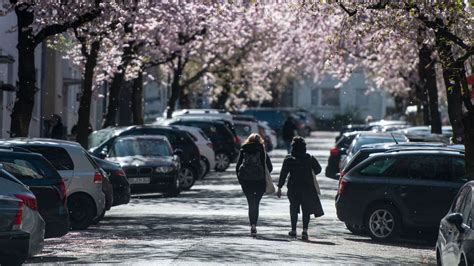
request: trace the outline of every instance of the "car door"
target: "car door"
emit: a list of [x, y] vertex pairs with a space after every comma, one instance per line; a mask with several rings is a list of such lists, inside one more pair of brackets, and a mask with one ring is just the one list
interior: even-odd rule
[[[460, 256], [460, 241], [462, 241], [463, 235], [456, 227], [455, 225], [450, 223], [444, 218], [440, 225], [440, 229], [442, 236], [442, 240], [445, 244], [441, 248], [442, 259], [443, 265], [458, 265]], [[469, 206], [472, 210], [472, 190], [470, 186], [465, 186], [459, 193], [455, 200], [452, 208], [450, 213], [462, 213], [463, 215], [464, 223], [468, 223], [468, 219], [470, 219], [471, 215], [469, 208]], [[466, 213], [466, 216], [463, 214]]]

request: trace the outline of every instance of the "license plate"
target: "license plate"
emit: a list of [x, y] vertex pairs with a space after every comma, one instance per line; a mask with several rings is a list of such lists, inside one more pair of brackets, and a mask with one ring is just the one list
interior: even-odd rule
[[130, 184], [149, 184], [150, 182], [150, 178], [145, 177], [143, 178], [130, 178], [128, 179]]

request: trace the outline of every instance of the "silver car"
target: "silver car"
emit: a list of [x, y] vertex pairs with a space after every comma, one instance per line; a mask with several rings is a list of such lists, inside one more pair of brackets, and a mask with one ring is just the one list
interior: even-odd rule
[[102, 190], [102, 184], [103, 176], [100, 170], [93, 161], [88, 152], [77, 143], [68, 141], [49, 139], [32, 139], [22, 138], [0, 141], [0, 144], [9, 145], [25, 148], [33, 152], [39, 153], [52, 163], [63, 179], [65, 183], [68, 197], [67, 202], [70, 215], [70, 220], [71, 228], [78, 230], [85, 229], [92, 224], [95, 218], [101, 216], [105, 207], [105, 196]]
[[20, 205], [17, 213], [13, 229], [22, 230], [30, 234], [29, 249], [29, 257], [33, 256], [41, 252], [44, 246], [45, 222], [39, 213], [36, 197], [34, 195], [26, 186], [13, 176], [11, 175], [0, 167], [0, 197], [6, 197], [18, 199]]

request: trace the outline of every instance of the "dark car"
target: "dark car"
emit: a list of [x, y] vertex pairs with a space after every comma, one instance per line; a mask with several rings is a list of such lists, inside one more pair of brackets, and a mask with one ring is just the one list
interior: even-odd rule
[[163, 126], [147, 125], [149, 126], [135, 126], [117, 129], [114, 133], [108, 133], [108, 136], [112, 135], [114, 137], [111, 137], [97, 147], [92, 149], [91, 151], [94, 156], [101, 158], [106, 154], [117, 136], [157, 135], [165, 136], [171, 144], [174, 150], [178, 149], [184, 151], [180, 155], [181, 162], [180, 175], [180, 187], [184, 190], [188, 190], [193, 186], [195, 182], [202, 174], [205, 169], [201, 169], [200, 158], [200, 153], [198, 148], [191, 137], [188, 132], [173, 127]]
[[105, 171], [109, 180], [112, 185], [113, 191], [113, 201], [112, 206], [116, 206], [125, 204], [129, 204], [131, 193], [130, 185], [127, 178], [125, 173], [120, 165], [112, 162], [95, 157], [92, 157], [99, 166], [101, 168]]
[[161, 192], [170, 197], [176, 197], [180, 192], [179, 176], [180, 166], [178, 157], [173, 155], [173, 151], [169, 142], [166, 137], [162, 136], [145, 135], [141, 136], [132, 136], [116, 137], [108, 150], [107, 159], [113, 162], [120, 164], [126, 174], [131, 185], [132, 192]]
[[337, 179], [337, 174], [338, 175], [340, 171], [339, 167], [342, 155], [345, 155], [354, 138], [360, 132], [352, 132], [348, 133], [345, 133], [336, 143], [335, 147], [331, 148], [327, 166], [325, 170], [325, 175], [330, 178]]
[[241, 142], [237, 143], [236, 137], [224, 122], [217, 120], [209, 120], [189, 118], [177, 118], [170, 122], [171, 125], [181, 125], [195, 127], [202, 129], [204, 132], [210, 139], [213, 144], [214, 150], [215, 152], [216, 164], [215, 171], [225, 171], [229, 167], [230, 163], [235, 162], [238, 154], [240, 143]]
[[474, 181], [471, 181], [463, 186], [456, 197], [447, 215], [441, 220], [436, 247], [436, 254], [438, 265], [474, 265], [474, 223], [473, 219], [474, 213], [474, 202], [473, 198], [474, 188]]
[[46, 224], [45, 231], [45, 238], [61, 237], [69, 232], [69, 214], [66, 201], [66, 190], [64, 182], [59, 174], [51, 164], [42, 155], [30, 152], [16, 151], [13, 147], [10, 151], [4, 149], [0, 150], [0, 162], [3, 166], [5, 170], [14, 176], [23, 183], [29, 187], [36, 197], [38, 202], [38, 209]]
[[431, 230], [436, 229], [439, 225], [441, 219], [449, 209], [452, 201], [460, 187], [467, 181], [467, 175], [465, 169], [464, 152], [449, 150], [444, 151], [438, 150], [432, 150], [404, 151], [374, 154], [348, 172], [340, 180], [336, 200], [337, 217], [347, 224], [365, 228], [368, 234], [375, 240], [388, 240], [397, 236], [401, 231], [408, 232], [413, 228]]
[[21, 215], [17, 215], [22, 213], [22, 201], [16, 198], [0, 195], [0, 265], [21, 265], [28, 257], [29, 252], [30, 234], [19, 229], [22, 219]]
[[402, 143], [409, 142], [409, 139], [404, 135], [396, 133], [387, 133], [365, 132], [359, 132], [353, 140], [346, 153], [341, 156], [341, 160], [339, 165], [339, 169], [344, 169], [345, 166], [360, 149], [363, 145], [386, 143], [393, 143], [397, 144]]
[[340, 131], [338, 136], [336, 138], [336, 142], [338, 142], [341, 137], [346, 133], [354, 132], [359, 131], [373, 131], [371, 130], [375, 127], [365, 124], [350, 124], [342, 127]]

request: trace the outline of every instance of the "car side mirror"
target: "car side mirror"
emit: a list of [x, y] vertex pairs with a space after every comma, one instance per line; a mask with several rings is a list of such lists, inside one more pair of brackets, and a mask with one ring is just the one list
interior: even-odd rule
[[447, 222], [455, 226], [457, 226], [456, 227], [460, 233], [464, 233], [465, 230], [462, 225], [463, 225], [463, 215], [460, 213], [450, 213], [446, 218]]
[[182, 149], [175, 149], [173, 153], [175, 155], [180, 156], [184, 153]]
[[341, 148], [340, 151], [340, 155], [347, 155], [347, 149], [343, 148]]

